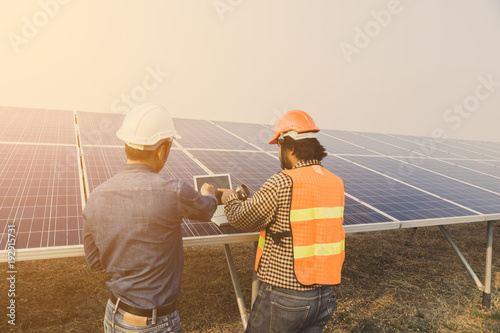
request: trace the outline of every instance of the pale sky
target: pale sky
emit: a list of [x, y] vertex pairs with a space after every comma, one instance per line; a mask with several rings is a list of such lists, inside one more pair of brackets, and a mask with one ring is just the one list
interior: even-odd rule
[[151, 0], [137, 1], [26, 0], [0, 2], [0, 105], [99, 112], [125, 112], [137, 103], [148, 102], [164, 105], [175, 117], [273, 124], [280, 113], [292, 109], [301, 109], [310, 113], [320, 128], [429, 136], [437, 127], [450, 138], [500, 141], [500, 2], [496, 0], [391, 0], [387, 1], [281, 0], [217, 0], [177, 1]]

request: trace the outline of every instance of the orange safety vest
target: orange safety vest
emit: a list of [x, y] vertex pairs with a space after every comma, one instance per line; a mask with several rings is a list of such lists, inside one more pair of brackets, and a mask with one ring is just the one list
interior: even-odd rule
[[[341, 283], [341, 270], [345, 256], [345, 234], [343, 226], [344, 196], [344, 185], [342, 179], [327, 170], [318, 164], [289, 170], [281, 171], [291, 177], [293, 182], [290, 216], [290, 224], [292, 232], [294, 264], [294, 271], [298, 281], [304, 285], [333, 285]], [[260, 236], [256, 255], [255, 270], [258, 270], [260, 259], [264, 250], [266, 234], [266, 230], [262, 230]]]

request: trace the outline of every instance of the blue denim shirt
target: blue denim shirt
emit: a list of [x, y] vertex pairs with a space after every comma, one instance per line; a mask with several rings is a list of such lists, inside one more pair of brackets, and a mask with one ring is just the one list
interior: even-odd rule
[[84, 222], [84, 246], [87, 263], [91, 269], [103, 269], [114, 275], [106, 284], [110, 291], [127, 302], [137, 307], [150, 309], [172, 302], [177, 298], [180, 289], [183, 264], [183, 249], [181, 233], [182, 218], [196, 219], [202, 221], [209, 221], [217, 206], [217, 200], [214, 195], [203, 196], [185, 181], [176, 179], [167, 179], [156, 173], [153, 168], [144, 164], [126, 164], [120, 172], [93, 190], [89, 197], [83, 212]]

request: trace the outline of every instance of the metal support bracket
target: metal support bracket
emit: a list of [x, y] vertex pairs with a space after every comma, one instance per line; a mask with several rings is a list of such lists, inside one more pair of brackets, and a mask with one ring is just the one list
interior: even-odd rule
[[491, 295], [492, 273], [492, 251], [493, 239], [494, 221], [488, 221], [487, 230], [487, 240], [486, 259], [485, 282], [485, 287], [483, 293], [482, 305], [484, 309], [489, 309], [491, 305]]
[[233, 285], [237, 300], [237, 303], [244, 328], [246, 329], [248, 321], [248, 316], [247, 318], [246, 310], [243, 297], [240, 286], [237, 274], [230, 249], [229, 244], [224, 244], [224, 249]]
[[448, 232], [443, 225], [438, 226], [464, 265], [467, 271], [474, 280], [479, 290], [483, 291], [482, 305], [483, 309], [489, 309], [491, 305], [491, 295], [492, 273], [492, 258], [493, 256], [492, 251], [493, 235], [494, 225], [495, 221], [487, 221], [487, 233], [486, 256], [485, 285], [483, 285], [464, 256], [463, 255], [456, 244], [453, 240]]
[[[251, 308], [253, 308], [253, 305], [258, 293], [260, 282], [258, 279], [257, 274], [254, 269], [253, 271], [252, 269], [252, 284], [251, 303]], [[258, 248], [258, 242], [254, 242], [254, 251], [256, 257], [257, 246]]]
[[480, 280], [477, 276], [472, 268], [466, 259], [463, 255], [458, 247], [451, 237], [447, 230], [446, 229], [443, 225], [438, 226], [442, 232], [443, 233], [455, 252], [456, 252], [460, 260], [461, 260], [465, 267], [467, 271], [474, 280], [479, 290], [484, 291], [484, 286]]

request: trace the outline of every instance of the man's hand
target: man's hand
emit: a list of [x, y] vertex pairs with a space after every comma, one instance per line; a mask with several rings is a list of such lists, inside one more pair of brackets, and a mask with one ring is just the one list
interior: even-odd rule
[[214, 185], [207, 184], [209, 183], [204, 183], [200, 190], [200, 194], [204, 195], [208, 195], [211, 194], [215, 195], [215, 190], [213, 186]]
[[230, 189], [222, 188], [218, 188], [218, 191], [221, 191], [222, 193], [221, 201], [224, 205], [226, 201], [229, 195], [230, 196], [231, 194], [235, 194], [236, 192]]

